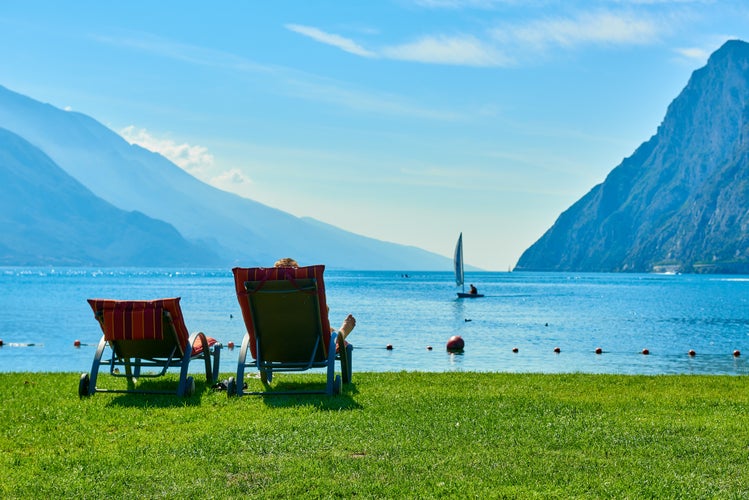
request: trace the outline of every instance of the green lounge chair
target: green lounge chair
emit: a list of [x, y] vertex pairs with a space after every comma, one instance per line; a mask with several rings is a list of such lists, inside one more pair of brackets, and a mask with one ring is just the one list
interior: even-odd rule
[[[342, 383], [351, 383], [352, 346], [339, 339], [337, 332], [332, 332], [329, 324], [323, 276], [324, 265], [303, 267], [253, 268], [233, 268], [235, 287], [247, 332], [244, 337], [239, 355], [236, 379], [229, 379], [228, 390], [229, 396], [247, 394], [243, 386], [245, 368], [251, 367], [259, 370], [261, 380], [268, 390], [274, 372], [304, 371], [314, 368], [326, 368], [327, 376], [325, 390], [289, 391], [294, 394], [305, 393], [322, 393], [330, 395], [340, 392]], [[288, 394], [289, 392], [267, 390], [251, 394]], [[335, 375], [335, 363], [338, 359], [342, 375]]]
[[[179, 397], [193, 395], [195, 387], [193, 377], [187, 375], [190, 362], [200, 359], [204, 360], [208, 385], [218, 378], [221, 344], [201, 332], [190, 335], [185, 325], [180, 305], [180, 297], [147, 301], [123, 301], [104, 299], [88, 299], [89, 303], [104, 334], [98, 345], [90, 374], [84, 373], [80, 376], [79, 397], [91, 396], [97, 392], [171, 393], [171, 391], [157, 391], [139, 390], [135, 388], [139, 377], [162, 377], [170, 367], [180, 367], [180, 377], [176, 393]], [[128, 390], [101, 389], [96, 385], [103, 354], [108, 346], [111, 350], [111, 359], [102, 362], [109, 365], [110, 375], [117, 377], [128, 377]], [[211, 355], [213, 359], [213, 369], [211, 369]], [[124, 367], [124, 374], [119, 370]]]

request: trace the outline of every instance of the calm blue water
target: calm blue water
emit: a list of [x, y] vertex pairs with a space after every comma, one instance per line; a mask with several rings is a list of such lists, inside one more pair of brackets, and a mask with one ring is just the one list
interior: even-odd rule
[[[347, 313], [354, 313], [359, 324], [349, 338], [355, 346], [354, 371], [436, 371], [573, 372], [649, 374], [674, 373], [739, 374], [749, 373], [749, 277], [724, 276], [531, 273], [472, 273], [466, 277], [486, 295], [483, 299], [459, 300], [450, 273], [360, 272], [326, 271], [326, 282], [332, 325], [336, 327]], [[0, 371], [47, 371], [88, 372], [101, 333], [85, 299], [90, 298], [147, 299], [180, 295], [188, 329], [201, 330], [227, 344], [241, 345], [244, 329], [229, 270], [183, 271], [179, 270], [0, 268], [0, 337], [5, 345], [0, 348]], [[444, 343], [453, 335], [461, 335], [467, 344], [463, 354], [447, 354]], [[235, 370], [239, 348], [222, 350], [222, 373]], [[698, 353], [693, 358], [686, 354], [691, 348]], [[737, 358], [732, 355], [737, 348], [743, 354]], [[595, 354], [596, 347], [602, 347], [604, 354]], [[74, 348], [76, 338], [84, 344]], [[651, 355], [640, 354], [647, 347]]]

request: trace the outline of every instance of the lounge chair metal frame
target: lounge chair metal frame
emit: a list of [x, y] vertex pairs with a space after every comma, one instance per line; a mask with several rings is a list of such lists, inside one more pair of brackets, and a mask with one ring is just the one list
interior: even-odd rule
[[[176, 392], [178, 396], [191, 396], [195, 390], [194, 378], [188, 374], [190, 363], [200, 359], [204, 360], [207, 383], [209, 384], [218, 379], [221, 345], [218, 341], [211, 345], [206, 335], [202, 332], [191, 333], [185, 346], [182, 350], [171, 314], [166, 309], [162, 311], [164, 339], [160, 340], [107, 340], [107, 333], [103, 334], [98, 344], [90, 374], [86, 373], [81, 374], [79, 385], [79, 397], [91, 396], [97, 392], [155, 394], [174, 394], [174, 391], [160, 390], [143, 390], [135, 388], [138, 378], [156, 378], [165, 375], [169, 368], [180, 368], [180, 376]], [[96, 386], [101, 365], [109, 365], [109, 374], [114, 377], [124, 377], [128, 379], [128, 389], [109, 389]], [[104, 315], [102, 310], [96, 310], [95, 317], [104, 330]], [[102, 360], [108, 347], [112, 354], [108, 359]], [[197, 353], [193, 353], [196, 346], [200, 348]], [[155, 372], [145, 371], [156, 368]]]
[[[327, 313], [323, 319], [321, 311], [327, 309], [327, 305], [321, 305], [319, 297], [324, 297], [324, 286], [320, 281], [322, 273], [320, 269], [319, 277], [295, 278], [290, 274], [254, 281], [237, 281], [236, 285], [244, 290], [238, 296], [248, 330], [244, 337], [238, 359], [236, 379], [229, 378], [228, 396], [255, 395], [321, 394], [331, 395], [340, 393], [342, 383], [351, 383], [351, 362], [353, 346], [340, 342], [338, 332], [332, 332], [326, 346], [323, 332], [329, 328]], [[270, 390], [249, 392], [245, 391], [243, 382], [246, 368], [258, 369], [263, 386], [269, 389], [275, 372], [300, 372], [315, 368], [326, 368], [326, 384], [323, 390], [289, 391]], [[340, 360], [342, 375], [335, 375], [335, 361]], [[304, 316], [294, 317], [293, 312], [306, 311]], [[241, 280], [237, 275], [235, 268], [235, 280]], [[256, 356], [252, 360], [253, 350]], [[339, 353], [335, 352], [338, 345]]]

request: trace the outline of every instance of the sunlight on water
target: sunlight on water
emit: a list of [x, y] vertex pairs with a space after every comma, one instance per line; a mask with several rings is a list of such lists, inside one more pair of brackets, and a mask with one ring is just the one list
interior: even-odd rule
[[[530, 273], [474, 273], [467, 277], [486, 297], [478, 299], [457, 299], [451, 273], [356, 272], [326, 271], [326, 284], [332, 326], [338, 326], [349, 311], [357, 317], [357, 326], [349, 340], [355, 345], [354, 368], [359, 371], [501, 371], [505, 372], [686, 373], [743, 374], [749, 372], [745, 359], [749, 354], [749, 277], [721, 276]], [[86, 302], [86, 298], [148, 299], [180, 295], [188, 329], [201, 330], [227, 344], [241, 345], [244, 329], [230, 270], [74, 269], [4, 268], [0, 270], [2, 314], [0, 318], [0, 371], [88, 371], [101, 333]], [[452, 335], [461, 335], [467, 344], [462, 354], [448, 354], [444, 344]], [[222, 351], [222, 372], [234, 372], [239, 349]], [[81, 348], [73, 347], [74, 340], [81, 340]], [[735, 358], [735, 349], [745, 353]], [[696, 356], [686, 354], [692, 348]]]

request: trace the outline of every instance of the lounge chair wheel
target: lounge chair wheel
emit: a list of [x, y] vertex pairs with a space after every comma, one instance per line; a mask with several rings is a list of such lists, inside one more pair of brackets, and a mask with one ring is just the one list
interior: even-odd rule
[[194, 378], [191, 376], [187, 378], [186, 383], [185, 397], [190, 397], [194, 395], [195, 391], [195, 383]]
[[231, 398], [232, 397], [237, 395], [237, 385], [236, 381], [234, 377], [230, 377], [227, 382], [227, 397]]
[[80, 377], [79, 384], [78, 393], [80, 398], [88, 397], [90, 395], [89, 391], [90, 385], [90, 378], [88, 373], [82, 373]]

